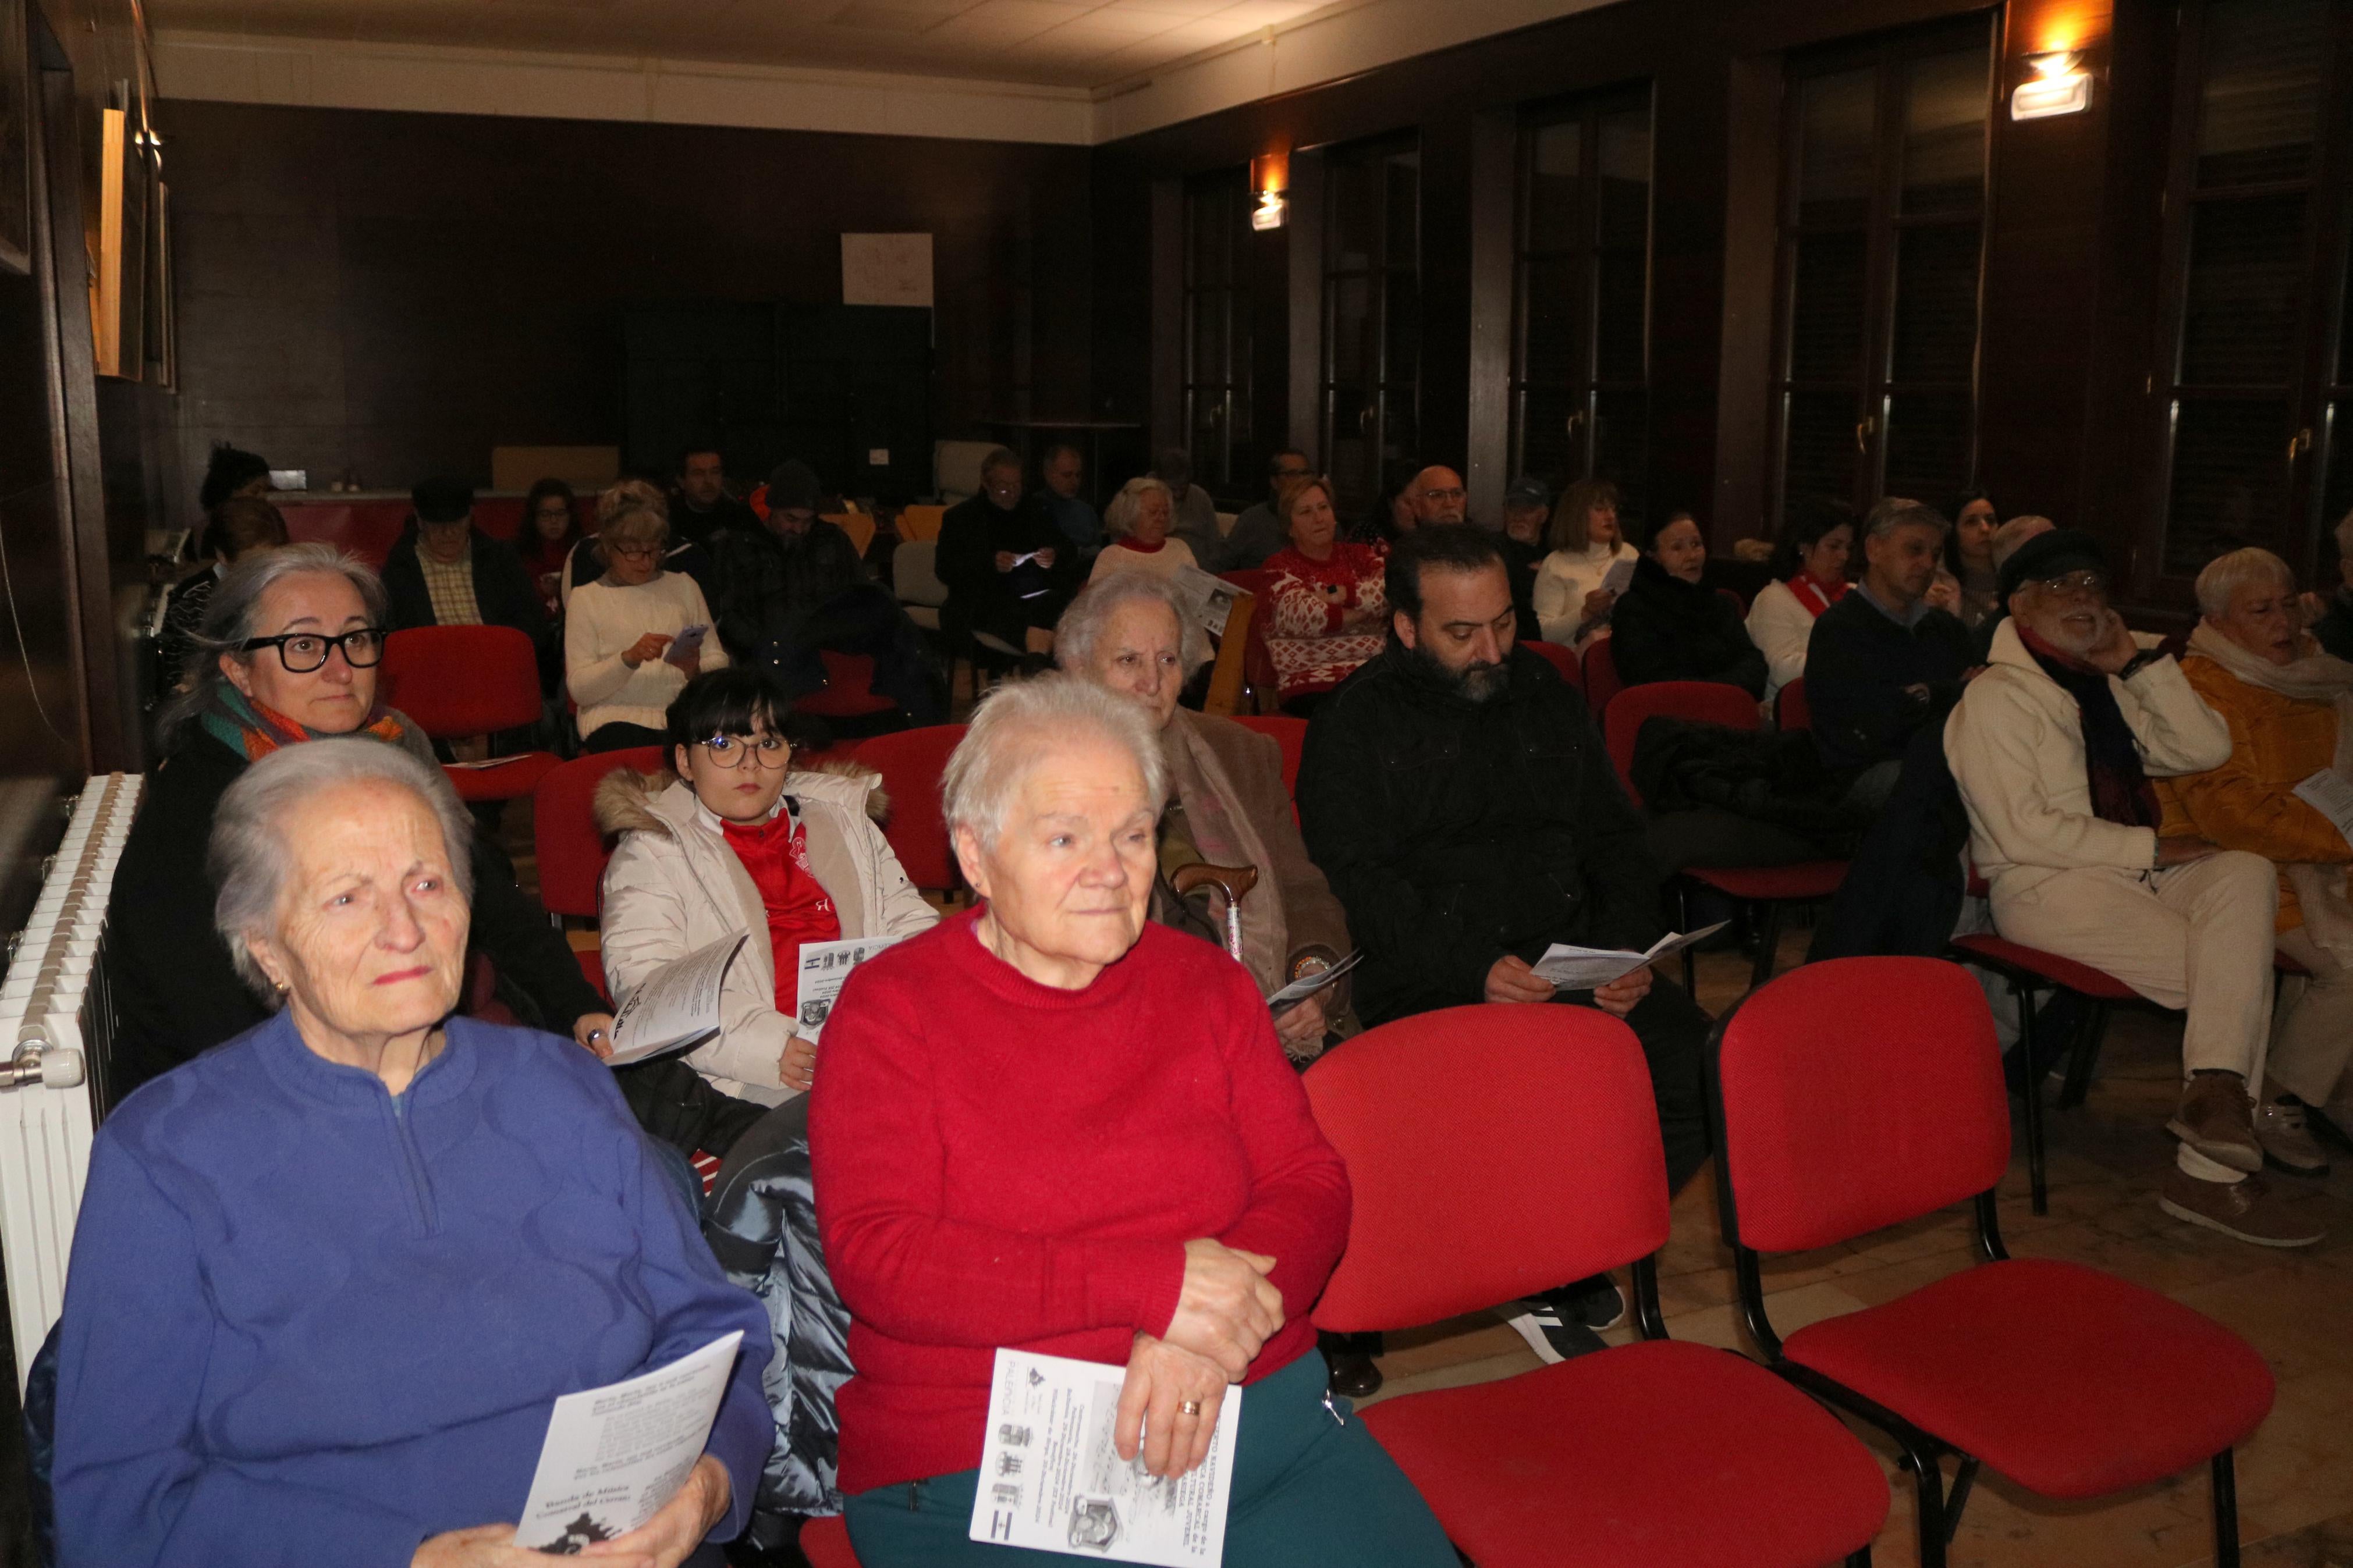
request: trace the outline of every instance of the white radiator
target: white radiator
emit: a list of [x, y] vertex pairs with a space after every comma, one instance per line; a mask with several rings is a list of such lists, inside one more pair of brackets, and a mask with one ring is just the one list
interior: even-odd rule
[[112, 1000], [100, 951], [111, 887], [142, 784], [140, 775], [91, 776], [77, 801], [26, 926], [13, 941], [5, 985], [0, 990], [0, 1238], [19, 1389], [44, 1339], [59, 1314], [74, 1224], [84, 1184], [102, 1084], [91, 1080], [101, 1071], [114, 1024]]

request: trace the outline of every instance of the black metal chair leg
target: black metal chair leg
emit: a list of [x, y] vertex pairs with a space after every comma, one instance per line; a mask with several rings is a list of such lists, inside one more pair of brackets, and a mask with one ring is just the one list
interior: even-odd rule
[[2075, 1109], [2084, 1103], [2102, 1045], [2110, 1013], [2110, 1004], [2094, 1003], [2089, 1020], [2083, 1029], [2080, 1046], [2071, 1052], [2069, 1068], [2059, 1100], [2061, 1109]]
[[2241, 1559], [2235, 1487], [2234, 1456], [2232, 1450], [2225, 1449], [2211, 1460], [2214, 1523], [2216, 1534], [2215, 1568], [2240, 1568]]
[[1752, 969], [1750, 990], [1758, 989], [1772, 978], [1776, 968], [1784, 905], [1778, 900], [1763, 903], [1757, 957]]
[[1914, 1474], [1918, 1504], [1919, 1568], [1946, 1568], [1947, 1538], [1942, 1498], [1942, 1472], [1935, 1452], [1907, 1449], [1908, 1467]]
[[1948, 1545], [1956, 1536], [1960, 1521], [1974, 1485], [1980, 1464], [1975, 1457], [1963, 1456], [1945, 1504], [1944, 1539]]
[[[1677, 905], [1677, 930], [1687, 932], [1691, 930], [1689, 888], [1688, 882], [1678, 879], [1675, 888]], [[1695, 950], [1688, 945], [1683, 952], [1683, 987], [1687, 995], [1695, 998]]]
[[1857, 1552], [1849, 1555], [1845, 1562], [1846, 1568], [1872, 1568], [1872, 1548], [1868, 1544]]
[[2031, 1212], [2039, 1216], [2048, 1213], [2042, 1096], [2042, 1064], [2036, 1038], [2034, 993], [2021, 982], [2013, 980], [2012, 989], [2019, 1011], [2020, 1041], [2018, 1048], [2024, 1058], [2024, 1119], [2029, 1157]]

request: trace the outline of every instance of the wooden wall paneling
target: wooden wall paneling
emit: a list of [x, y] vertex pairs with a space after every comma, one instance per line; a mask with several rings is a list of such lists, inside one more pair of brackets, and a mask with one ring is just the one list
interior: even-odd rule
[[1183, 390], [1185, 360], [1184, 277], [1186, 262], [1185, 197], [1182, 181], [1164, 179], [1153, 182], [1151, 189], [1151, 389], [1148, 445], [1155, 464], [1160, 452], [1187, 445]]
[[1725, 128], [1726, 193], [1715, 475], [1709, 532], [1716, 549], [1765, 531], [1774, 458], [1770, 445], [1774, 341], [1781, 287], [1778, 237], [1782, 153], [1780, 129], [1784, 78], [1783, 56], [1774, 52], [1730, 61]]
[[1472, 517], [1501, 524], [1503, 494], [1515, 476], [1508, 472], [1511, 420], [1510, 394], [1515, 321], [1514, 289], [1519, 114], [1512, 108], [1500, 108], [1474, 116], [1471, 126], [1469, 322], [1464, 475]]
[[1289, 444], [1309, 453], [1319, 472], [1328, 473], [1332, 457], [1323, 444], [1320, 384], [1324, 331], [1323, 262], [1324, 219], [1324, 160], [1319, 150], [1294, 150], [1291, 157], [1287, 285]]

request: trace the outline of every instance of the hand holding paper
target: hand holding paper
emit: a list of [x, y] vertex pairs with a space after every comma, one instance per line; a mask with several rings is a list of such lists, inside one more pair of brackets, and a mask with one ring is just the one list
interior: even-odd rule
[[1606, 986], [1631, 972], [1675, 955], [1724, 928], [1729, 922], [1720, 921], [1688, 934], [1670, 933], [1643, 953], [1624, 950], [1600, 950], [1554, 943], [1533, 967], [1533, 973], [1562, 991], [1588, 991]]
[[611, 1033], [612, 1050], [605, 1059], [614, 1067], [628, 1065], [672, 1049], [698, 1044], [719, 1031], [722, 983], [730, 964], [749, 936], [739, 932], [666, 964], [634, 988], [616, 1016]]

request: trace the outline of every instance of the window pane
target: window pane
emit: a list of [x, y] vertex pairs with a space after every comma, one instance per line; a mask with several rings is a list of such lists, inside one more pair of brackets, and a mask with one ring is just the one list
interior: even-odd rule
[[[2330, 406], [2327, 438], [2329, 443], [2320, 518], [2324, 543], [2320, 558], [2324, 563], [2336, 557], [2334, 540], [2326, 538], [2338, 521], [2353, 510], [2353, 398], [2338, 398]], [[2337, 580], [2332, 572], [2324, 582], [2310, 585], [2324, 591]]]
[[1411, 272], [1393, 271], [1387, 274], [1386, 306], [1384, 313], [1386, 354], [1379, 374], [1379, 380], [1391, 384], [1413, 383], [1417, 378], [1420, 328], [1417, 276]]
[[1223, 387], [1207, 386], [1194, 389], [1189, 451], [1196, 466], [1201, 468], [1206, 478], [1223, 471], [1227, 402]]
[[1647, 248], [1650, 214], [1651, 132], [1649, 110], [1645, 107], [1601, 116], [1599, 126], [1598, 171], [1600, 203], [1599, 235], [1603, 246]]
[[1786, 407], [1784, 504], [1810, 496], [1826, 496], [1846, 501], [1853, 495], [1856, 456], [1855, 429], [1859, 417], [1853, 393], [1798, 391], [1788, 394]]
[[1584, 469], [1567, 431], [1567, 421], [1580, 402], [1576, 395], [1562, 390], [1531, 387], [1521, 395], [1518, 413], [1519, 426], [1513, 472], [1535, 475], [1563, 483], [1583, 476]]
[[1360, 275], [1341, 277], [1330, 280], [1331, 304], [1328, 380], [1358, 384], [1371, 379], [1376, 368], [1371, 279]]
[[2316, 132], [2327, 45], [2327, 0], [2214, 0], [2206, 10], [2205, 65], [2199, 127], [2197, 180], [2201, 187], [2301, 178], [2309, 174]]
[[1337, 500], [1343, 510], [1352, 512], [1369, 501], [1377, 486], [1376, 470], [1370, 461], [1371, 407], [1363, 391], [1343, 386], [1327, 389], [1325, 450], [1330, 453], [1331, 475], [1341, 493]]
[[2193, 209], [2179, 378], [2184, 384], [2278, 386], [2288, 383], [2298, 338], [2299, 299], [2305, 280], [2303, 253], [2306, 197], [2299, 193], [2198, 204]]
[[1971, 378], [1977, 341], [1980, 237], [1978, 225], [1974, 224], [1913, 227], [1901, 231], [1898, 241], [1893, 379], [1901, 383], [1933, 382], [1968, 383]]
[[1867, 238], [1861, 232], [1804, 235], [1798, 239], [1788, 374], [1794, 380], [1852, 380], [1862, 374], [1866, 294]]
[[1597, 315], [1596, 374], [1605, 381], [1639, 381], [1646, 378], [1647, 271], [1645, 252], [1636, 249], [1605, 251], [1597, 258], [1599, 299]]
[[1191, 241], [1187, 265], [1187, 285], [1196, 288], [1218, 287], [1228, 281], [1228, 255], [1231, 240], [1225, 228], [1230, 210], [1220, 189], [1197, 189], [1188, 193], [1187, 205]]
[[1221, 292], [1195, 293], [1190, 302], [1193, 318], [1192, 353], [1189, 379], [1197, 383], [1223, 383], [1229, 378], [1225, 354], [1226, 338], [1225, 313], [1227, 300]]
[[1361, 269], [1376, 264], [1376, 249], [1379, 233], [1378, 186], [1373, 169], [1365, 159], [1335, 156], [1327, 164], [1327, 216], [1326, 268], [1331, 270]]
[[1385, 466], [1418, 460], [1419, 457], [1415, 394], [1411, 388], [1392, 387], [1382, 393], [1380, 401], [1383, 436], [1382, 457]]
[[1885, 436], [1883, 492], [1892, 495], [1907, 496], [1941, 506], [1944, 499], [1961, 490], [1970, 477], [1969, 395], [1964, 392], [1897, 394], [1891, 397]]
[[2287, 405], [2283, 399], [2183, 399], [2179, 404], [2170, 482], [2165, 563], [2168, 574], [2191, 577], [2217, 554], [2251, 543], [2272, 544], [2284, 509], [2285, 448], [2291, 427]]
[[1579, 271], [1578, 262], [1568, 258], [1531, 259], [1523, 268], [1525, 324], [1522, 380], [1543, 384], [1560, 385], [1583, 379], [1583, 368], [1576, 353], [1576, 326], [1581, 310], [1576, 285]]
[[1577, 217], [1580, 203], [1582, 123], [1573, 121], [1535, 128], [1529, 140], [1525, 246], [1531, 252], [1558, 251], [1580, 244]]
[[1606, 392], [1598, 395], [1594, 425], [1593, 469], [1595, 475], [1616, 481], [1621, 491], [1621, 503], [1630, 515], [1643, 516], [1643, 498], [1647, 470], [1647, 395], [1640, 391]]
[[1984, 125], [1988, 101], [1989, 64], [1988, 48], [1980, 47], [1919, 59], [1910, 66], [1905, 81], [1903, 208], [1906, 214], [1976, 210], [1982, 198], [1985, 154]]
[[1390, 154], [1383, 162], [1386, 251], [1383, 258], [1388, 266], [1410, 268], [1418, 266], [1419, 207], [1419, 152], [1408, 151]]
[[1802, 225], [1861, 223], [1866, 217], [1872, 194], [1875, 72], [1862, 69], [1804, 79], [1802, 93], [1798, 222]]

